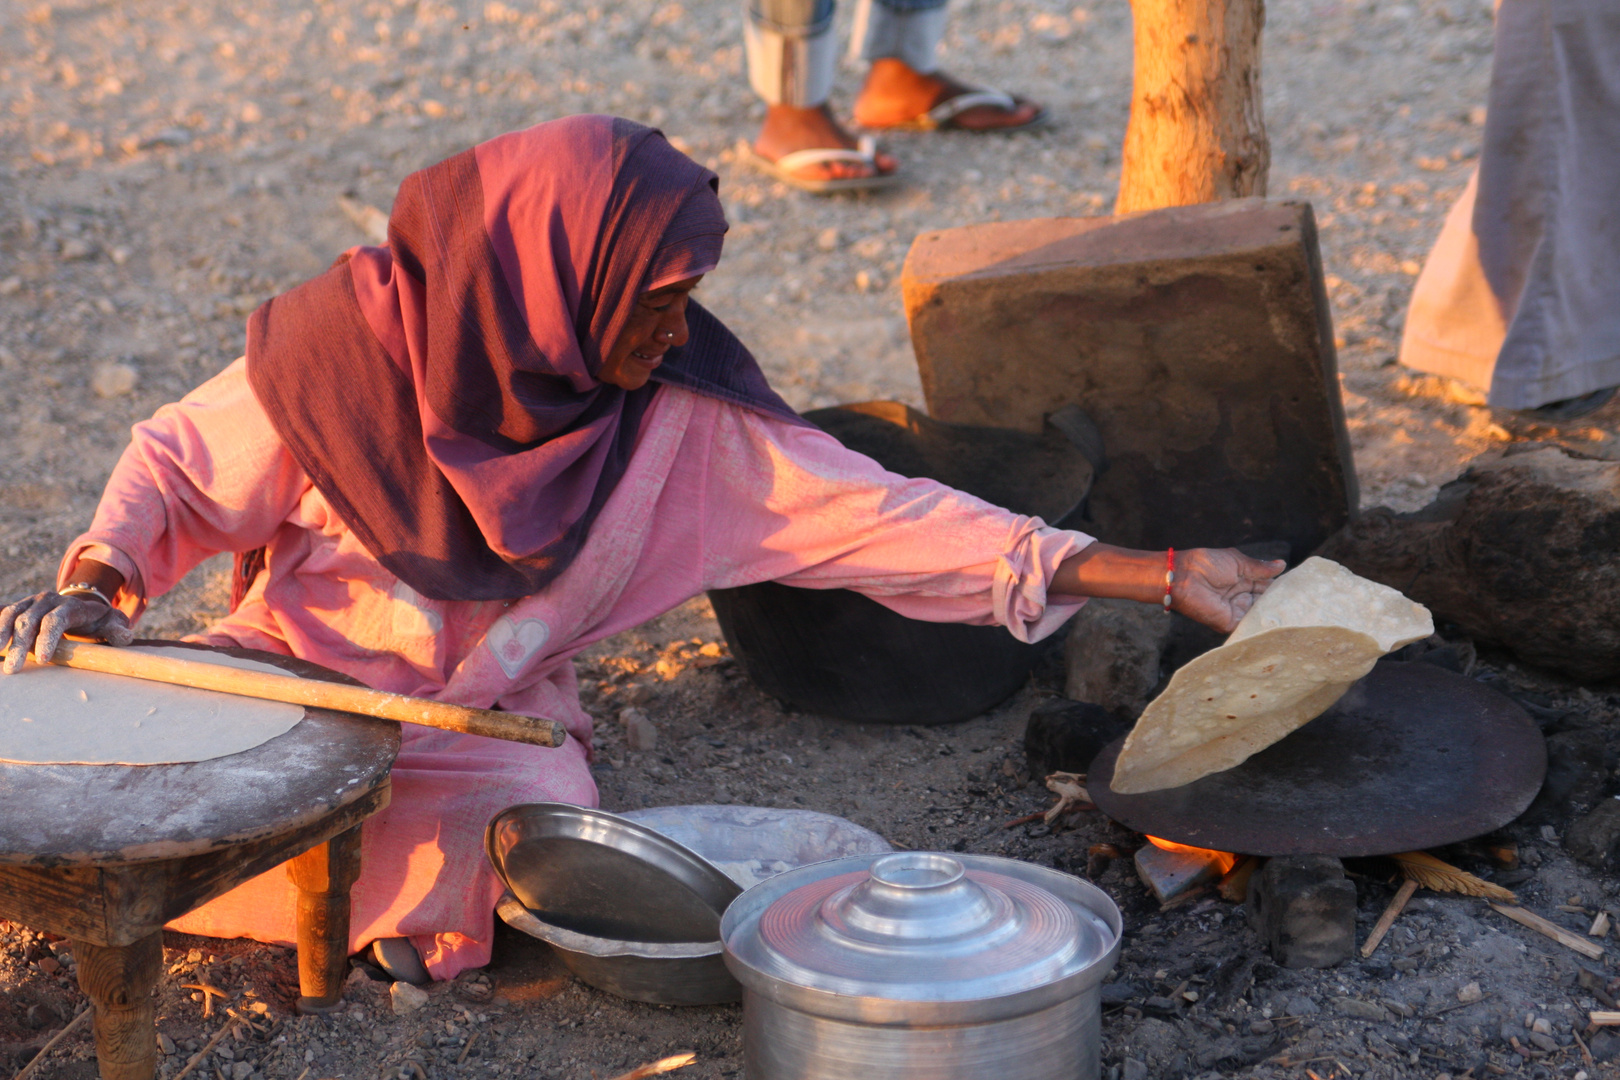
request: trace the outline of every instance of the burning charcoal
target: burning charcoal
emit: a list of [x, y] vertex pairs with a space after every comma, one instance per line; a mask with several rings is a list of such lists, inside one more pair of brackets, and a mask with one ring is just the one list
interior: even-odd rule
[[1131, 724], [1098, 705], [1085, 702], [1055, 699], [1037, 708], [1031, 715], [1026, 728], [1024, 743], [1030, 774], [1040, 778], [1054, 772], [1085, 773], [1093, 760], [1104, 746], [1129, 732]]
[[1345, 877], [1340, 860], [1326, 856], [1290, 856], [1272, 859], [1250, 879], [1246, 905], [1251, 926], [1266, 943], [1274, 960], [1285, 968], [1330, 967], [1352, 956], [1355, 948], [1356, 894], [1354, 884]]
[[1564, 846], [1578, 860], [1600, 870], [1610, 870], [1620, 867], [1620, 798], [1604, 799], [1595, 809], [1570, 825], [1564, 837]]

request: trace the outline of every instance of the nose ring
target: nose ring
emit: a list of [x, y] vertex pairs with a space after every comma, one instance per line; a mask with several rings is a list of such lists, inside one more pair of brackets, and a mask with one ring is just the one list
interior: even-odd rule
[[662, 336], [668, 341], [672, 341], [676, 335], [674, 331], [663, 331]]

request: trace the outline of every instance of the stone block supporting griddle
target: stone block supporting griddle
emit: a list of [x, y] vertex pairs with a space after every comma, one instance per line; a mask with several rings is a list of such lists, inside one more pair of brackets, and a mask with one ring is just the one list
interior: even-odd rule
[[1284, 968], [1327, 968], [1349, 958], [1355, 951], [1356, 892], [1354, 884], [1345, 877], [1340, 860], [1329, 856], [1305, 855], [1272, 858], [1250, 878], [1246, 900], [1249, 923], [1267, 946], [1274, 961]]
[[930, 414], [942, 420], [1040, 430], [1044, 416], [1067, 404], [1081, 405], [1099, 425], [1110, 465], [1091, 492], [1091, 517], [1107, 540], [1144, 547], [1236, 544], [1284, 538], [1298, 560], [1348, 520], [1358, 498], [1339, 394], [1330, 320], [1311, 210], [1307, 204], [1247, 199], [1159, 210], [1121, 218], [1064, 218], [984, 224], [924, 234], [913, 245], [902, 276], [905, 301]]

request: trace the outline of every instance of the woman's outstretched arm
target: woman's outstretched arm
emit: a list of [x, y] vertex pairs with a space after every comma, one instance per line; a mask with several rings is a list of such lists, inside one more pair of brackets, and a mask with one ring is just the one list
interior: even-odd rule
[[[1254, 560], [1233, 549], [1194, 548], [1174, 552], [1174, 580], [1170, 588], [1172, 609], [1222, 632], [1230, 632], [1274, 578], [1285, 569], [1285, 562]], [[1056, 595], [1127, 599], [1160, 605], [1166, 593], [1166, 574], [1169, 567], [1168, 552], [1121, 548], [1098, 542], [1063, 561], [1048, 587]]]

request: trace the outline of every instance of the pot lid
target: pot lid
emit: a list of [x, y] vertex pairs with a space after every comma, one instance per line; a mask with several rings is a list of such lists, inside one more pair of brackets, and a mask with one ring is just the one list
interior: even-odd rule
[[[1101, 920], [1038, 884], [983, 867], [1001, 860], [907, 851], [859, 861], [854, 871], [819, 877], [814, 866], [775, 878], [775, 900], [727, 927], [726, 946], [736, 960], [767, 979], [839, 995], [918, 1001], [968, 1001], [1016, 994], [1060, 981], [1096, 963], [1112, 949], [1114, 935]], [[747, 894], [732, 912], [746, 909]]]
[[508, 890], [526, 907], [548, 923], [574, 933], [617, 942], [661, 943], [716, 942], [722, 913], [741, 891], [738, 885], [700, 855], [652, 829], [604, 811], [558, 803], [513, 805], [496, 816], [486, 829], [485, 842], [489, 860]]

